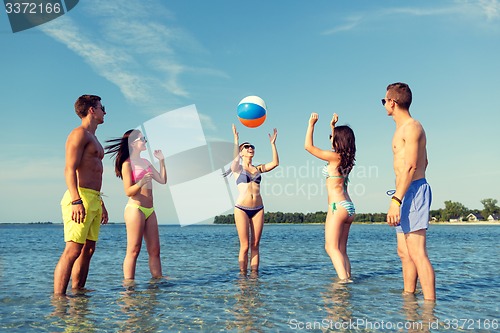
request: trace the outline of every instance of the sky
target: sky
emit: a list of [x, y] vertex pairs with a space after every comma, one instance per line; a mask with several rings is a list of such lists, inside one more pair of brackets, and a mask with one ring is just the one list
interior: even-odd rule
[[[100, 95], [108, 113], [96, 133], [101, 142], [118, 137], [130, 128], [142, 128], [150, 139], [150, 149], [161, 148], [167, 155], [167, 172], [171, 171], [167, 185], [155, 185], [155, 206], [160, 224], [182, 224], [188, 211], [210, 222], [210, 215], [232, 213], [232, 202], [223, 191], [235, 194], [229, 177], [225, 190], [214, 185], [202, 176], [220, 179], [219, 165], [203, 173], [199, 167], [212, 163], [205, 158], [205, 150], [196, 158], [196, 149], [219, 143], [223, 148], [233, 140], [231, 124], [237, 125], [241, 143], [248, 140], [256, 146], [254, 164], [270, 162], [272, 157], [268, 134], [276, 127], [280, 167], [263, 176], [261, 187], [266, 212], [303, 212], [327, 211], [327, 200], [324, 180], [319, 171], [325, 163], [304, 151], [304, 138], [311, 111], [320, 114], [313, 142], [322, 149], [328, 149], [329, 120], [334, 112], [339, 115], [339, 124], [349, 124], [355, 132], [357, 148], [356, 165], [351, 174], [349, 190], [358, 213], [386, 212], [390, 202], [386, 191], [394, 188], [391, 143], [395, 125], [381, 104], [388, 83], [407, 82], [413, 91], [412, 116], [421, 122], [426, 131], [429, 164], [426, 177], [433, 190], [432, 209], [444, 208], [445, 200], [457, 201], [472, 209], [482, 209], [481, 200], [487, 198], [500, 200], [499, 107], [500, 0], [388, 1], [195, 1], [85, 0], [61, 17], [33, 28], [13, 34], [5, 11], [0, 12], [0, 74], [3, 129], [0, 134], [0, 222], [61, 222], [60, 201], [66, 188], [63, 175], [65, 137], [81, 123], [72, 106], [81, 94]], [[107, 155], [104, 160], [103, 191], [111, 222], [122, 222], [126, 200], [121, 180], [115, 177], [113, 162]], [[240, 99], [250, 95], [260, 96], [267, 104], [267, 120], [259, 128], [245, 128], [237, 119], [236, 109]], [[192, 181], [180, 182], [174, 175], [182, 161]]]

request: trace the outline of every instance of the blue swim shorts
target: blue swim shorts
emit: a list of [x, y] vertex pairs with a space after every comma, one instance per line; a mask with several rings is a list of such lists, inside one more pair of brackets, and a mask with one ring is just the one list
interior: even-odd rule
[[432, 199], [432, 194], [431, 189], [425, 178], [424, 178], [413, 181], [410, 185], [402, 201], [401, 210], [401, 215], [400, 224], [396, 226], [396, 230], [399, 234], [402, 232], [406, 234], [412, 232], [428, 228], [430, 216], [430, 207]]

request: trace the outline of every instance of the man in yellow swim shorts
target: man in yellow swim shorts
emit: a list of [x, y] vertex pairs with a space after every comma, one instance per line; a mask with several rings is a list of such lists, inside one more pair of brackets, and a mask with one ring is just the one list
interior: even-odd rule
[[66, 191], [61, 201], [61, 205], [64, 225], [64, 238], [65, 242], [70, 242], [70, 241], [81, 244], [85, 244], [87, 240], [97, 241], [102, 217], [102, 202], [100, 192], [91, 189], [78, 187], [78, 191], [85, 211], [85, 218], [83, 223], [75, 223], [73, 219], [73, 205], [80, 204], [78, 199], [76, 203], [71, 200], [71, 196], [69, 190]]
[[66, 163], [64, 171], [67, 189], [61, 201], [64, 229], [65, 248], [54, 271], [54, 294], [64, 295], [68, 286], [70, 278], [72, 278], [72, 289], [76, 290], [84, 288], [88, 274], [91, 258], [95, 250], [101, 223], [105, 225], [108, 221], [108, 214], [101, 197], [102, 174], [103, 170], [102, 161], [104, 154], [103, 148], [95, 135], [98, 125], [104, 122], [105, 109], [99, 96], [91, 95], [81, 95], [75, 103], [75, 111], [81, 119], [81, 125], [73, 130], [68, 136], [66, 143]]

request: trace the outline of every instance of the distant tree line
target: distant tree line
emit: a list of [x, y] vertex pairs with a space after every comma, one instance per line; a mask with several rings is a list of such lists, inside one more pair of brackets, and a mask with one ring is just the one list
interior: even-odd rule
[[[445, 201], [445, 208], [430, 211], [430, 216], [439, 221], [448, 221], [454, 218], [464, 218], [470, 213], [476, 213], [480, 214], [486, 219], [489, 215], [500, 214], [500, 207], [497, 206], [498, 200], [489, 198], [480, 200], [484, 207], [483, 210], [474, 209], [474, 210], [469, 209], [459, 202]], [[273, 212], [266, 212], [264, 215], [264, 223], [271, 223], [275, 224], [284, 223], [291, 223], [295, 224], [306, 223], [325, 223], [327, 212], [318, 211], [314, 213], [295, 213]], [[354, 222], [360, 222], [371, 223], [386, 222], [386, 213], [357, 213]], [[234, 218], [233, 214], [215, 216], [214, 224], [234, 224]]]
[[[318, 211], [314, 213], [295, 213], [273, 212], [268, 212], [264, 213], [264, 223], [291, 223], [295, 224], [306, 223], [325, 223], [327, 212]], [[355, 218], [355, 222], [386, 222], [386, 213], [368, 213], [366, 214], [356, 214]], [[220, 215], [215, 217], [214, 224], [234, 224], [234, 214], [229, 214], [227, 215]]]
[[[308, 214], [297, 213], [271, 212], [264, 212], [264, 223], [320, 223], [325, 221], [326, 217], [326, 212], [306, 213]], [[229, 214], [227, 215], [222, 215], [216, 216], [214, 220], [214, 224], [234, 224], [234, 214]]]
[[475, 209], [470, 209], [465, 206], [461, 202], [445, 201], [445, 208], [436, 210], [431, 210], [430, 215], [434, 218], [439, 221], [448, 221], [451, 219], [465, 219], [467, 215], [471, 213], [475, 214], [479, 214], [486, 219], [491, 215], [500, 214], [500, 207], [497, 206], [498, 200], [490, 198], [488, 198], [480, 201], [483, 206], [483, 210]]

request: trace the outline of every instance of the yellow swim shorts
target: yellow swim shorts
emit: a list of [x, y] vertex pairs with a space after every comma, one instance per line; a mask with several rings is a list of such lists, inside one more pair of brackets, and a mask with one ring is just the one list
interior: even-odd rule
[[101, 193], [92, 189], [82, 188], [79, 187], [78, 190], [84, 206], [86, 214], [83, 223], [77, 223], [72, 220], [72, 208], [71, 199], [69, 191], [66, 191], [61, 201], [62, 214], [64, 226], [64, 238], [65, 242], [72, 241], [76, 243], [83, 244], [88, 240], [97, 241], [102, 218]]

